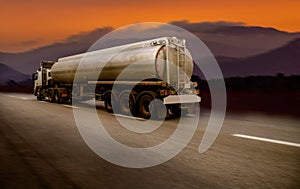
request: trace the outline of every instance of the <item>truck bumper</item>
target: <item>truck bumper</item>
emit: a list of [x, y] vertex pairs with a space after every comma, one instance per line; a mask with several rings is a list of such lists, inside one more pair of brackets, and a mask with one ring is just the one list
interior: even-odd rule
[[187, 103], [194, 103], [199, 102], [201, 101], [201, 97], [200, 97], [196, 95], [170, 95], [168, 96], [163, 99], [163, 103], [166, 104], [175, 104], [182, 103], [180, 104]]

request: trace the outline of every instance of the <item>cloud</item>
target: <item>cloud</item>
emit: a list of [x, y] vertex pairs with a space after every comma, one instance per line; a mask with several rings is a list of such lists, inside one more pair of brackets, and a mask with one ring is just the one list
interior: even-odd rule
[[173, 21], [169, 23], [177, 26], [180, 27], [181, 27], [190, 31], [191, 32], [195, 33], [200, 32], [212, 32], [219, 29], [226, 27], [239, 26], [245, 26], [245, 23], [243, 22], [230, 22], [226, 21], [208, 22], [198, 22], [192, 23], [187, 20], [183, 20], [179, 21]]
[[[170, 30], [169, 26], [161, 23], [151, 22], [145, 23], [138, 23], [121, 28], [117, 28], [107, 27], [98, 28], [90, 32], [84, 32], [68, 37], [64, 42], [83, 42], [92, 43], [96, 41], [106, 34], [110, 32], [114, 33], [113, 37], [115, 40], [119, 40], [119, 44], [112, 43], [111, 45], [118, 45], [126, 43], [133, 42], [138, 40], [147, 38], [149, 39], [158, 37], [174, 35], [179, 34], [177, 33], [169, 34]], [[200, 22], [192, 23], [187, 20], [180, 21], [173, 21], [168, 24], [174, 25], [187, 30], [193, 33], [206, 32], [216, 31], [221, 28], [229, 27], [234, 26], [244, 26], [244, 23], [240, 22], [229, 22], [225, 21], [211, 22]], [[138, 32], [142, 35], [137, 35]], [[113, 32], [117, 30], [119, 32]]]
[[96, 41], [98, 39], [104, 35], [114, 30], [114, 28], [110, 27], [105, 27], [101, 28], [98, 28], [90, 32], [82, 32], [78, 34], [74, 35], [71, 36], [66, 39], [65, 42], [81, 42], [86, 41], [88, 43]]
[[42, 41], [38, 39], [33, 39], [35, 40], [28, 40], [19, 42], [17, 45], [22, 46], [32, 46], [40, 43]]

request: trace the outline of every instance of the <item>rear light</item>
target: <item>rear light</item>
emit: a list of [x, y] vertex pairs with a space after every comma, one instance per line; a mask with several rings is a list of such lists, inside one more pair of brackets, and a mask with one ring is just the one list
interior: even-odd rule
[[62, 90], [61, 93], [61, 97], [67, 97], [68, 96], [67, 91], [68, 90]]
[[194, 94], [199, 95], [200, 95], [200, 90], [199, 89], [195, 89], [194, 92]]
[[160, 90], [160, 95], [162, 96], [166, 96], [170, 95], [170, 90]]
[[171, 90], [170, 93], [172, 95], [176, 95], [176, 91], [175, 90]]

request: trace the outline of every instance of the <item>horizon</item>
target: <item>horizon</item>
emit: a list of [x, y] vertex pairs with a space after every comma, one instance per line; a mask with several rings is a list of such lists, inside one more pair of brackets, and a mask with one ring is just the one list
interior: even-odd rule
[[193, 0], [188, 3], [175, 0], [171, 3], [163, 1], [140, 2], [135, 0], [129, 2], [119, 1], [115, 1], [111, 2], [103, 1], [88, 0], [84, 2], [78, 1], [45, 1], [41, 2], [33, 0], [29, 0], [25, 4], [19, 0], [4, 0], [0, 9], [2, 27], [0, 34], [1, 41], [0, 48], [0, 52], [22, 52], [65, 40], [70, 36], [109, 26], [115, 29], [131, 24], [142, 22], [156, 22], [167, 23], [186, 20], [190, 23], [211, 22], [224, 21], [234, 23], [239, 23], [245, 26], [255, 26], [267, 28], [271, 28], [292, 33], [300, 31], [300, 16], [298, 13], [299, 1], [283, 1], [275, 0], [271, 2], [261, 2], [257, 0], [249, 2], [241, 2], [234, 0], [224, 2], [218, 0], [211, 2], [201, 2]]

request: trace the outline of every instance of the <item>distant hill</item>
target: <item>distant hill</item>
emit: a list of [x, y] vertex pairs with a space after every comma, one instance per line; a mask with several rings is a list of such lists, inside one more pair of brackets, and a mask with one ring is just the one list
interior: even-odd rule
[[12, 81], [16, 82], [20, 82], [25, 80], [30, 79], [30, 76], [22, 73], [13, 69], [8, 66], [4, 64], [0, 63], [0, 85], [5, 85]]
[[223, 73], [226, 77], [235, 76], [245, 76], [254, 75], [252, 76], [261, 75], [276, 75], [277, 73], [281, 73], [285, 75], [300, 75], [300, 38], [298, 38], [285, 45], [281, 47], [262, 54], [246, 58], [240, 59], [226, 60], [223, 58], [224, 61], [219, 63]]
[[66, 56], [84, 52], [89, 46], [89, 44], [83, 43], [73, 42], [69, 42], [67, 43], [59, 43], [47, 46], [41, 48], [26, 52], [22, 53], [0, 53], [0, 60], [15, 69], [26, 74], [30, 74], [34, 72], [38, 67], [40, 65], [40, 61], [43, 60], [50, 60], [57, 61], [58, 58]]

